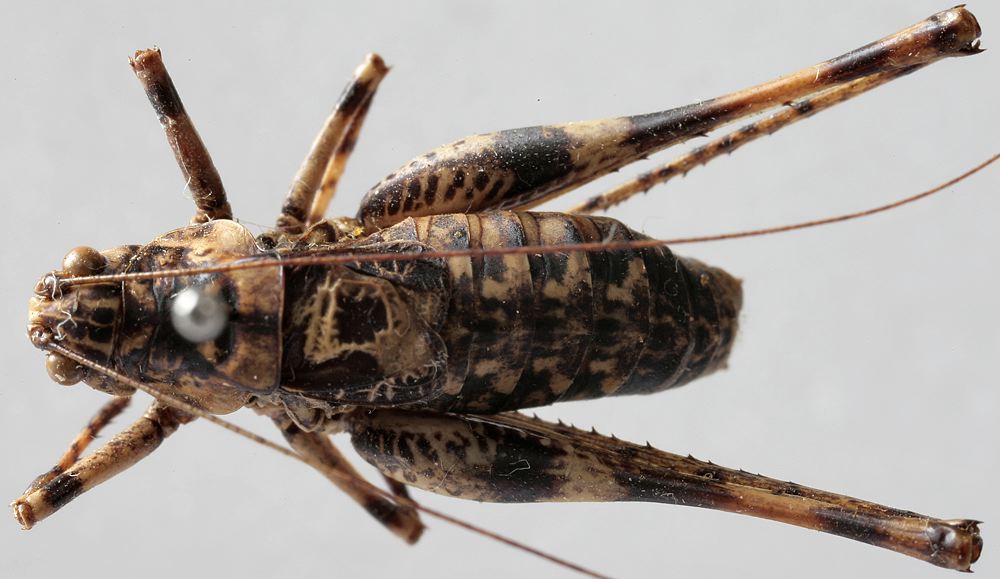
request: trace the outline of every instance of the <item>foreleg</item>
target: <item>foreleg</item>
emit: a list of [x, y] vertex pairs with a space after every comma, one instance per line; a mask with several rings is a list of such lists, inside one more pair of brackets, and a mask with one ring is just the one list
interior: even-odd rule
[[80, 495], [132, 466], [153, 452], [163, 440], [177, 430], [179, 426], [191, 421], [195, 417], [155, 401], [142, 417], [90, 455], [38, 486], [33, 483], [26, 493], [11, 503], [15, 516], [24, 529], [29, 529], [61, 508]]
[[109, 423], [129, 405], [131, 397], [120, 396], [113, 398], [102, 407], [75, 438], [71, 443], [69, 448], [52, 469], [35, 478], [25, 491], [25, 496], [41, 488], [75, 464], [89, 445]]
[[425, 490], [455, 497], [487, 502], [637, 501], [679, 504], [747, 514], [821, 531], [880, 546], [948, 568], [966, 570], [978, 558], [982, 544], [975, 520], [941, 520], [757, 475], [677, 455], [513, 413], [490, 416], [454, 415], [386, 410], [355, 412], [349, 419], [352, 440], [359, 453], [388, 476]]

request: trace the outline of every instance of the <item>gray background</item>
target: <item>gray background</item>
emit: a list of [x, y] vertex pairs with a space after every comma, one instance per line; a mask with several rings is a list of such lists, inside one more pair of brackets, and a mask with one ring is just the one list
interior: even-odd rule
[[[412, 156], [460, 136], [501, 128], [647, 112], [721, 94], [828, 58], [949, 7], [945, 1], [659, 2], [608, 4], [466, 3], [307, 5], [196, 2], [51, 4], [5, 1], [0, 16], [0, 189], [3, 193], [2, 384], [0, 391], [1, 496], [8, 501], [53, 461], [105, 397], [82, 386], [67, 389], [52, 383], [24, 335], [25, 303], [38, 276], [57, 265], [68, 248], [142, 242], [186, 222], [193, 210], [163, 136], [125, 60], [134, 49], [157, 44], [225, 180], [237, 215], [255, 231], [273, 222], [289, 179], [351, 71], [369, 50], [379, 50], [394, 69], [382, 87], [332, 213], [353, 214], [362, 191]], [[683, 252], [725, 267], [746, 280], [743, 329], [728, 372], [656, 397], [574, 403], [538, 413], [713, 461], [942, 517], [974, 517], [987, 520], [981, 577], [997, 576], [1000, 462], [995, 361], [1000, 348], [997, 282], [1000, 169], [995, 168], [930, 201], [864, 221], [763, 239], [683, 247]], [[547, 563], [433, 520], [420, 546], [407, 548], [309, 469], [207, 424], [194, 424], [178, 434], [145, 463], [86, 495], [27, 534], [11, 520], [0, 521], [0, 551], [10, 577], [96, 576], [318, 576], [565, 575]], [[705, 233], [784, 223], [863, 208], [928, 188], [972, 166], [997, 150], [997, 50], [975, 58], [948, 61], [772, 137], [612, 213], [655, 237]], [[946, 571], [859, 543], [735, 515], [660, 505], [480, 505], [417, 493], [429, 505], [599, 570], [619, 576], [948, 576]], [[1000, 47], [1000, 4], [981, 0], [970, 5], [985, 29], [984, 47]], [[243, 412], [233, 420], [271, 436], [267, 423]], [[647, 163], [585, 189], [592, 194], [651, 164]], [[550, 204], [566, 208], [579, 195]]]

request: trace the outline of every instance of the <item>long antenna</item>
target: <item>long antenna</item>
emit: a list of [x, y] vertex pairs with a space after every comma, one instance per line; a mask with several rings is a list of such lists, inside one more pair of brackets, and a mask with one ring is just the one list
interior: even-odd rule
[[46, 278], [53, 292], [68, 286], [130, 281], [138, 281], [270, 267], [329, 265], [363, 262], [407, 261], [421, 259], [491, 256], [521, 254], [539, 255], [575, 251], [602, 251], [625, 250], [756, 237], [827, 225], [866, 217], [900, 207], [939, 193], [978, 173], [1000, 159], [1000, 152], [959, 175], [928, 190], [882, 205], [841, 215], [784, 225], [716, 234], [668, 239], [645, 239], [625, 241], [605, 241], [539, 246], [472, 248], [418, 252], [382, 253], [353, 253], [313, 255], [294, 257], [269, 256], [253, 257], [201, 267], [168, 269], [156, 271], [73, 277], [58, 280], [54, 274]]

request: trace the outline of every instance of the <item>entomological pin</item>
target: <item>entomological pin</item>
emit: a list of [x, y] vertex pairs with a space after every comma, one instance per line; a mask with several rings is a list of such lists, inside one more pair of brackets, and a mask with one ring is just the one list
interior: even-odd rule
[[[587, 215], [771, 132], [939, 60], [978, 52], [979, 25], [968, 11], [958, 6], [860, 49], [768, 83], [696, 104], [646, 115], [510, 130], [462, 139], [414, 159], [367, 192], [355, 217], [323, 218], [387, 66], [373, 54], [359, 67], [292, 182], [274, 229], [256, 237], [235, 221], [224, 187], [156, 51], [139, 51], [131, 63], [167, 133], [198, 209], [192, 223], [141, 245], [70, 251], [61, 269], [41, 279], [29, 307], [29, 336], [47, 355], [48, 372], [59, 384], [80, 381], [116, 396], [92, 421], [55, 468], [36, 479], [12, 507], [19, 522], [28, 529], [92, 487], [149, 455], [163, 439], [194, 418], [210, 420], [265, 444], [275, 446], [216, 417], [247, 406], [274, 421], [292, 448], [283, 450], [319, 470], [397, 536], [414, 543], [424, 530], [417, 512], [443, 516], [410, 500], [404, 485], [462, 498], [491, 502], [638, 501], [675, 503], [744, 513], [856, 539], [954, 569], [968, 570], [983, 548], [976, 521], [936, 519], [719, 466], [525, 416], [515, 411], [565, 401], [650, 393], [679, 386], [726, 365], [743, 300], [740, 281], [719, 269], [672, 254], [661, 240], [648, 239], [615, 220]], [[534, 213], [526, 210], [673, 144], [773, 108], [776, 112], [566, 213]], [[80, 458], [88, 441], [116, 415], [137, 389], [157, 398], [146, 414], [96, 453]], [[387, 492], [362, 479], [328, 439], [335, 433], [349, 433], [356, 450], [390, 480]], [[823, 222], [886, 210], [887, 206]]]

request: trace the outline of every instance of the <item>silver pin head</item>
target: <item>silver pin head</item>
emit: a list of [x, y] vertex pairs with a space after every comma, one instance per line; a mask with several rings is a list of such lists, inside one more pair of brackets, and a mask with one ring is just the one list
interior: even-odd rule
[[193, 343], [201, 343], [216, 339], [227, 326], [229, 315], [229, 307], [219, 296], [210, 294], [202, 288], [194, 287], [188, 287], [176, 294], [173, 298], [171, 306], [171, 320], [175, 330], [185, 339]]

